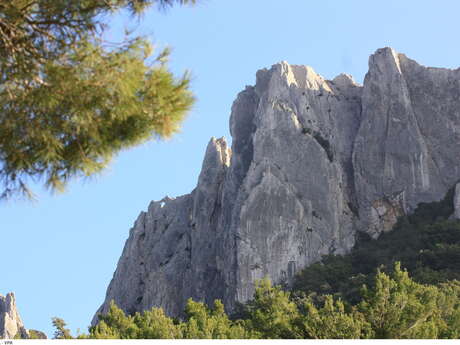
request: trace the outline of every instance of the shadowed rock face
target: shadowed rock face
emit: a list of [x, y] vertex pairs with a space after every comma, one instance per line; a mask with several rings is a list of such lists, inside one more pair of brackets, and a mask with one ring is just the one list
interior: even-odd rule
[[25, 329], [16, 307], [15, 297], [13, 293], [9, 293], [5, 296], [0, 295], [0, 338], [5, 339], [12, 339], [18, 334], [23, 338], [28, 338], [28, 334], [26, 329]]
[[389, 48], [383, 48], [370, 57], [369, 68], [363, 86], [356, 84], [350, 76], [344, 74], [327, 81], [307, 66], [294, 66], [283, 62], [257, 72], [256, 85], [248, 87], [237, 96], [232, 108], [230, 128], [233, 139], [231, 151], [223, 139], [212, 138], [207, 149], [197, 187], [192, 193], [174, 199], [168, 198], [151, 203], [147, 212], [142, 212], [131, 231], [103, 304], [97, 312], [106, 312], [112, 299], [127, 312], [136, 312], [156, 306], [163, 307], [169, 315], [179, 315], [189, 297], [210, 303], [217, 298], [222, 299], [228, 309], [232, 309], [237, 301], [243, 302], [252, 297], [255, 280], [268, 275], [276, 283], [290, 283], [296, 271], [320, 259], [324, 254], [348, 252], [353, 245], [356, 231], [365, 231], [374, 237], [392, 227], [398, 217], [412, 210], [418, 203], [439, 200], [460, 177], [460, 71], [424, 67]]

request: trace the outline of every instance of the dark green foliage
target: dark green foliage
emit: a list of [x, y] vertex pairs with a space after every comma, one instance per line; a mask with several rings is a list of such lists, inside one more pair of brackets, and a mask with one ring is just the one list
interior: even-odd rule
[[346, 257], [330, 255], [330, 256], [325, 257], [321, 263], [316, 263], [311, 265], [298, 276], [294, 284], [293, 289], [294, 291], [301, 290], [310, 292], [313, 291], [319, 294], [332, 294], [336, 291], [335, 286], [337, 282], [346, 280], [352, 275], [352, 267], [350, 258]]
[[[213, 308], [209, 308], [203, 303], [189, 300], [186, 307], [184, 320], [175, 320], [165, 316], [162, 309], [156, 308], [132, 316], [127, 315], [112, 302], [107, 315], [100, 315], [98, 324], [90, 329], [90, 334], [78, 336], [82, 339], [248, 339], [252, 338], [275, 339], [285, 338], [309, 339], [402, 338], [458, 338], [460, 334], [460, 282], [454, 281], [435, 286], [415, 283], [397, 262], [389, 274], [379, 270], [374, 277], [372, 286], [364, 286], [358, 303], [352, 306], [331, 295], [323, 295], [315, 301], [313, 296], [299, 296], [292, 298], [290, 293], [272, 285], [267, 279], [258, 282], [253, 300], [242, 306], [241, 319], [230, 320], [224, 311], [223, 304], [217, 300]], [[55, 338], [62, 339], [72, 338], [62, 319], [53, 318], [53, 324], [56, 329]]]
[[440, 284], [439, 286], [419, 284], [410, 278], [408, 272], [400, 268], [400, 263], [396, 263], [388, 273], [379, 270], [372, 280], [372, 286], [363, 286], [358, 303], [352, 306], [331, 295], [324, 295], [314, 301], [315, 296], [299, 297], [290, 300], [288, 293], [272, 287], [268, 283], [259, 284], [253, 300], [246, 305], [252, 311], [246, 316], [245, 325], [256, 328], [261, 338], [311, 338], [315, 339], [368, 338], [401, 338], [405, 339], [424, 338], [457, 338], [460, 331], [460, 283], [456, 281]]
[[230, 339], [253, 338], [257, 335], [250, 330], [244, 327], [242, 321], [231, 321], [224, 311], [223, 305], [220, 301], [216, 300], [213, 308], [211, 309], [201, 302], [195, 302], [189, 299], [185, 311], [186, 317], [184, 321], [176, 321], [166, 316], [161, 308], [156, 308], [140, 313], [135, 313], [133, 316], [127, 315], [112, 302], [109, 310], [106, 315], [100, 315], [98, 324], [90, 329], [89, 335], [80, 336], [80, 338], [93, 339]]
[[[164, 315], [162, 309], [156, 308], [127, 317], [113, 302], [108, 313], [100, 316], [99, 323], [90, 329], [90, 333], [79, 338], [145, 339], [150, 338], [199, 339], [243, 339], [251, 338], [274, 339], [356, 339], [360, 338], [409, 339], [440, 338], [455, 339], [460, 337], [460, 222], [446, 219], [452, 211], [452, 192], [445, 199], [436, 203], [420, 205], [413, 215], [401, 219], [393, 231], [382, 235], [376, 241], [362, 234], [355, 248], [348, 256], [326, 256], [321, 263], [316, 263], [305, 269], [298, 275], [292, 291], [285, 291], [279, 286], [273, 287], [268, 279], [257, 282], [253, 299], [241, 305], [231, 319], [225, 314], [223, 304], [218, 300], [211, 309], [203, 303], [189, 300], [186, 307], [184, 320], [174, 320]], [[53, 319], [57, 338], [69, 338], [70, 334], [61, 319]], [[401, 269], [401, 264], [400, 260], [408, 270]]]
[[454, 211], [454, 206], [453, 201], [455, 190], [455, 185], [451, 187], [444, 198], [438, 202], [424, 203], [420, 203], [417, 208], [412, 215], [409, 216], [409, 222], [413, 224], [421, 224], [432, 223], [439, 219], [445, 219], [451, 215]]
[[118, 45], [107, 45], [100, 37], [107, 24], [103, 19], [118, 10], [127, 9], [134, 15], [140, 14], [149, 5], [157, 4], [162, 7], [177, 3], [194, 2], [185, 0], [122, 0], [100, 1], [79, 0], [63, 1], [37, 0], [13, 0], [0, 2], [0, 179], [4, 189], [0, 191], [0, 199], [22, 192], [31, 195], [26, 183], [31, 179], [42, 182], [53, 190], [62, 190], [70, 178], [91, 175], [102, 170], [119, 151], [153, 138], [167, 138], [176, 132], [193, 102], [187, 74], [180, 78], [175, 78], [167, 67], [168, 50], [164, 50], [152, 59], [152, 47], [147, 40], [141, 37], [129, 37]]
[[299, 312], [294, 302], [290, 300], [288, 292], [283, 291], [277, 287], [272, 287], [270, 281], [265, 279], [259, 282], [256, 286], [256, 290], [254, 294], [254, 299], [248, 302], [246, 306], [247, 316], [245, 323], [248, 328], [256, 333], [260, 338], [269, 339], [287, 339], [302, 338], [302, 334], [296, 322], [299, 316]]
[[340, 296], [351, 304], [355, 304], [360, 298], [360, 289], [363, 284], [372, 285], [378, 268], [384, 271], [392, 268], [394, 262], [399, 261], [411, 274], [416, 282], [434, 284], [454, 279], [460, 280], [460, 221], [446, 219], [453, 213], [453, 189], [451, 189], [443, 200], [437, 202], [420, 204], [412, 215], [401, 218], [391, 232], [383, 233], [377, 240], [373, 240], [366, 234], [358, 234], [357, 243], [350, 254], [342, 256], [328, 255], [319, 263], [314, 264], [305, 269], [298, 275], [294, 284], [294, 290], [299, 290], [305, 293], [330, 294]]

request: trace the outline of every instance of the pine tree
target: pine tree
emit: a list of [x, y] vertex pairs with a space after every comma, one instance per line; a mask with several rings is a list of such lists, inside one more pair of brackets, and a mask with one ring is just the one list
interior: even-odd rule
[[237, 322], [235, 323], [230, 320], [224, 310], [224, 306], [220, 300], [216, 300], [214, 303], [214, 309], [209, 309], [203, 302], [195, 302], [191, 299], [189, 299], [185, 311], [187, 317], [185, 322], [180, 325], [184, 339], [240, 339], [255, 338], [256, 336], [251, 330], [247, 330], [241, 322]]
[[153, 138], [166, 138], [177, 132], [180, 124], [193, 103], [193, 97], [189, 89], [189, 79], [186, 74], [181, 78], [175, 78], [167, 67], [168, 50], [163, 50], [154, 57], [151, 44], [143, 37], [129, 37], [116, 46], [109, 46], [100, 38], [107, 25], [104, 19], [118, 10], [127, 9], [135, 16], [140, 14], [149, 6], [155, 4], [164, 7], [177, 3], [194, 3], [186, 0], [112, 0], [100, 1], [78, 0], [61, 1], [49, 0], [13, 0], [0, 2], [0, 178], [4, 188], [0, 192], [0, 197], [4, 198], [21, 193], [31, 194], [26, 184], [31, 180], [44, 182], [51, 190], [62, 190], [70, 178], [78, 176], [89, 176], [102, 170], [119, 151]]
[[[253, 339], [257, 338], [270, 339], [304, 338], [325, 339], [387, 338], [392, 339], [403, 338], [407, 339], [432, 338], [459, 339], [460, 333], [460, 281], [451, 281], [437, 286], [420, 284], [413, 281], [397, 262], [391, 275], [379, 271], [372, 287], [363, 287], [363, 298], [358, 305], [347, 304], [331, 295], [324, 295], [316, 301], [310, 296], [297, 297], [292, 301], [289, 293], [271, 285], [270, 281], [266, 279], [258, 282], [253, 300], [246, 303], [240, 319], [234, 320], [228, 317], [221, 301], [216, 300], [212, 308], [189, 299], [185, 309], [185, 320], [175, 320], [166, 316], [160, 307], [132, 315], [126, 315], [112, 300], [108, 313], [99, 316], [99, 322], [91, 328], [88, 335], [82, 334], [78, 338], [84, 339]], [[63, 319], [53, 318], [53, 324], [56, 329], [55, 337], [59, 339], [72, 338]]]
[[60, 318], [54, 317], [52, 319], [52, 323], [56, 330], [55, 329], [54, 338], [57, 339], [71, 339], [74, 337], [72, 337], [69, 329], [65, 328], [66, 324], [64, 320]]
[[400, 263], [396, 263], [392, 277], [380, 271], [376, 277], [375, 287], [371, 289], [364, 288], [363, 293], [363, 298], [358, 307], [363, 314], [365, 318], [371, 325], [376, 338], [384, 338], [388, 339], [403, 338], [407, 339], [422, 338], [437, 338], [439, 335], [438, 325], [441, 317], [437, 302], [439, 295], [438, 289], [434, 286], [418, 284], [409, 278], [407, 271], [401, 270]]
[[136, 338], [141, 339], [180, 339], [182, 335], [181, 331], [177, 325], [175, 325], [173, 320], [165, 315], [163, 309], [159, 308], [153, 308], [150, 310], [145, 311], [142, 313], [136, 313], [133, 320], [138, 328], [138, 332]]
[[256, 283], [256, 287], [253, 300], [247, 303], [248, 320], [246, 320], [246, 327], [252, 330], [262, 338], [271, 339], [287, 339], [302, 338], [301, 332], [296, 323], [299, 317], [299, 313], [296, 304], [290, 300], [290, 293], [282, 290], [278, 287], [273, 287], [268, 279], [264, 279]]
[[124, 311], [117, 307], [113, 300], [111, 301], [109, 311], [105, 314], [99, 315], [99, 323], [95, 326], [90, 328], [90, 338], [99, 339], [137, 339], [139, 332], [139, 327], [135, 324], [133, 316], [125, 315]]
[[324, 305], [319, 309], [309, 298], [302, 304], [306, 312], [301, 319], [301, 323], [304, 329], [304, 337], [316, 339], [348, 339], [371, 338], [373, 333], [370, 325], [365, 319], [363, 314], [359, 312], [354, 307], [349, 314], [345, 309], [345, 304], [340, 300], [336, 300], [330, 295], [326, 295]]

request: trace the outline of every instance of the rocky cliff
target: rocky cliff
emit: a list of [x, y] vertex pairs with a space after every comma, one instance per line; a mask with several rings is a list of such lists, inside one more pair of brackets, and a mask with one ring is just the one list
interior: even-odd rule
[[169, 315], [179, 315], [189, 297], [210, 303], [217, 298], [222, 299], [229, 310], [238, 302], [252, 298], [254, 280], [267, 276], [277, 283], [289, 284], [297, 270], [318, 260], [325, 254], [347, 252], [353, 246], [356, 232], [363, 231], [375, 237], [381, 232], [390, 230], [398, 217], [412, 210], [418, 203], [438, 200], [460, 179], [460, 70], [427, 68], [387, 47], [376, 51], [369, 59], [369, 70], [362, 85], [356, 84], [350, 76], [342, 74], [332, 80], [326, 80], [309, 67], [291, 65], [283, 62], [257, 72], [256, 85], [248, 87], [238, 95], [232, 107], [230, 122], [232, 145], [230, 150], [225, 140], [212, 138], [208, 145], [197, 187], [189, 194], [175, 198], [167, 198], [150, 204], [147, 211], [141, 213], [130, 233], [107, 293], [105, 301], [97, 312], [106, 312], [111, 299], [127, 312], [134, 312], [157, 306], [163, 307]]
[[16, 305], [15, 297], [13, 293], [9, 293], [5, 296], [0, 295], [0, 339], [12, 339], [18, 335], [22, 338], [28, 338], [28, 333], [24, 326], [17, 310]]

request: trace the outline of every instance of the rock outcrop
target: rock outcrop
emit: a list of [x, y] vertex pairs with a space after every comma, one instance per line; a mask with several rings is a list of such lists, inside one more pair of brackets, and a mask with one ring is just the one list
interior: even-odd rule
[[257, 72], [256, 86], [249, 86], [239, 94], [232, 107], [230, 128], [233, 139], [231, 151], [223, 139], [210, 139], [197, 186], [190, 194], [151, 203], [147, 212], [142, 212], [132, 228], [100, 312], [106, 312], [111, 299], [127, 312], [134, 312], [157, 306], [163, 307], [169, 315], [180, 315], [189, 296], [209, 303], [219, 297], [230, 311], [237, 301], [243, 302], [252, 297], [255, 280], [268, 275], [276, 283], [290, 284], [296, 271], [318, 260], [325, 254], [347, 252], [353, 247], [356, 231], [364, 231], [374, 237], [391, 229], [398, 217], [414, 209], [418, 203], [439, 200], [460, 177], [460, 70], [454, 70], [424, 67], [389, 48], [379, 50], [369, 58], [369, 71], [362, 86], [354, 82], [350, 76], [343, 74], [332, 80], [326, 80], [307, 66], [294, 66], [283, 62]]
[[[365, 78], [362, 99], [362, 122], [354, 144], [353, 163], [355, 174], [355, 183], [362, 224], [359, 228], [369, 231], [376, 236], [381, 230], [392, 228], [385, 225], [388, 214], [410, 212], [418, 203], [439, 200], [460, 177], [459, 145], [460, 137], [460, 70], [453, 70], [425, 67], [390, 49], [383, 49], [377, 51], [369, 60], [370, 69]], [[387, 201], [387, 206], [382, 209], [383, 215], [379, 213], [377, 200]], [[390, 202], [396, 198], [397, 202]]]
[[0, 295], [0, 338], [5, 339], [12, 339], [18, 335], [23, 339], [28, 338], [28, 333], [23, 324], [19, 314], [17, 310], [16, 305], [15, 297], [13, 293], [9, 293], [5, 296]]

